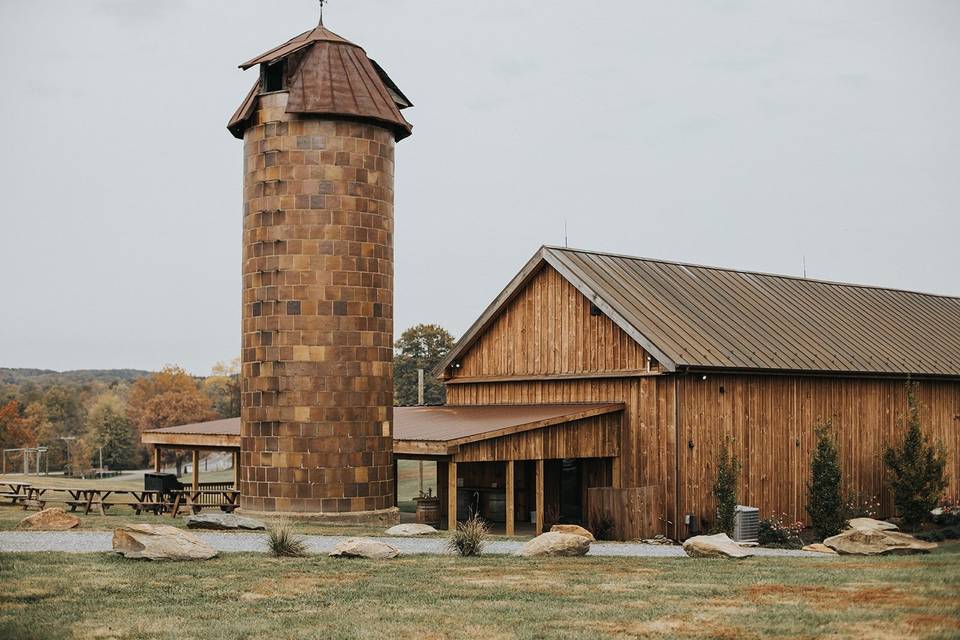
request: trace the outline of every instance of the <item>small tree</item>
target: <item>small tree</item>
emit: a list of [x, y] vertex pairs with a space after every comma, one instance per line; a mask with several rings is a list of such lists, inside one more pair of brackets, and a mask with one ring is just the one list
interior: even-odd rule
[[907, 431], [899, 447], [890, 447], [885, 451], [884, 461], [891, 474], [890, 485], [894, 494], [894, 504], [908, 528], [914, 529], [928, 517], [931, 510], [937, 506], [940, 498], [947, 485], [945, 474], [946, 456], [942, 441], [935, 448], [921, 431], [919, 403], [917, 397], [917, 384], [907, 381], [906, 388], [908, 405], [907, 422]]
[[712, 493], [716, 500], [717, 514], [716, 528], [720, 531], [732, 536], [735, 520], [735, 509], [737, 505], [737, 479], [740, 469], [740, 464], [735, 455], [729, 452], [727, 444], [725, 442], [721, 450], [717, 466], [717, 473]]
[[808, 499], [807, 512], [811, 519], [811, 524], [823, 538], [835, 535], [843, 529], [845, 524], [842, 510], [841, 473], [837, 444], [832, 432], [831, 421], [816, 426], [817, 444], [811, 464], [811, 480], [808, 486]]

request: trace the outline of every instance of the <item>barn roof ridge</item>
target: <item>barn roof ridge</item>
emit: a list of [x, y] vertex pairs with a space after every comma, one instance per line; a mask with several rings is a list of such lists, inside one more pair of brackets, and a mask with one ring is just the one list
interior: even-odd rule
[[433, 373], [440, 376], [475, 343], [498, 314], [546, 264], [554, 269], [658, 361], [666, 372], [692, 368], [779, 372], [791, 371], [822, 374], [910, 375], [960, 378], [960, 298], [892, 288], [854, 284], [543, 245], [494, 300], [437, 367]]

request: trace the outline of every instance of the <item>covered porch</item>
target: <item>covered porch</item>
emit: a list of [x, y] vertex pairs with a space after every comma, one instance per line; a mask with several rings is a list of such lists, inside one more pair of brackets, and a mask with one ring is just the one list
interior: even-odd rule
[[437, 464], [437, 486], [443, 520], [450, 529], [477, 513], [497, 529], [509, 535], [525, 532], [538, 534], [556, 523], [587, 524], [587, 493], [590, 488], [613, 486], [618, 460], [623, 403], [587, 404], [449, 406], [399, 408], [395, 410], [394, 459], [427, 461]]
[[[152, 446], [153, 452], [154, 472], [161, 473], [161, 455], [164, 450], [189, 451], [192, 457], [191, 473], [192, 479], [191, 485], [192, 491], [239, 489], [240, 450], [241, 444], [239, 417], [201, 423], [197, 423], [143, 432], [141, 440], [143, 444]], [[229, 452], [232, 457], [233, 482], [200, 483], [200, 455], [204, 452]]]

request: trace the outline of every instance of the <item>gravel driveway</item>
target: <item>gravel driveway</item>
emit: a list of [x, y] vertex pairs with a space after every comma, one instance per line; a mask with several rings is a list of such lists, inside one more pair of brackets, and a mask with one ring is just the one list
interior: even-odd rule
[[[111, 551], [112, 536], [111, 532], [1, 532], [0, 537], [0, 552], [53, 552], [86, 553]], [[646, 557], [686, 557], [680, 546], [668, 546], [625, 543], [598, 542], [592, 545], [588, 555], [595, 556]], [[198, 532], [199, 537], [220, 552], [266, 552], [266, 535], [254, 533], [222, 533]], [[381, 537], [375, 539], [390, 544], [405, 554], [446, 554], [444, 538], [403, 538]], [[313, 553], [326, 553], [332, 551], [337, 544], [350, 538], [342, 536], [309, 536], [303, 536]], [[524, 543], [513, 541], [496, 541], [489, 544], [484, 553], [494, 555], [509, 555], [519, 551]], [[823, 554], [789, 550], [767, 549], [753, 549], [757, 556], [823, 557]]]

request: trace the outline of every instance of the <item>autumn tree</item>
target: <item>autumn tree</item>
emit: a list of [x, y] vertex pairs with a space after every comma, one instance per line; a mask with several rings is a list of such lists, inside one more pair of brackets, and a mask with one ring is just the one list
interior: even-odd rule
[[211, 375], [203, 381], [203, 391], [210, 400], [213, 407], [220, 418], [234, 418], [240, 416], [240, 359], [236, 358], [228, 363], [218, 362], [212, 369]]
[[428, 405], [442, 405], [445, 401], [445, 390], [443, 384], [432, 375], [432, 371], [453, 347], [454, 339], [450, 333], [440, 326], [431, 324], [420, 324], [405, 330], [395, 344], [394, 369], [394, 403], [399, 406], [409, 406], [416, 405], [418, 401], [418, 369], [425, 369], [425, 383], [424, 402]]
[[0, 449], [15, 448], [27, 448], [36, 446], [36, 434], [30, 431], [20, 412], [20, 405], [15, 399], [0, 407]]
[[[137, 429], [138, 436], [145, 431], [215, 419], [217, 415], [212, 406], [210, 400], [203, 392], [193, 377], [179, 367], [169, 366], [159, 372], [138, 380], [132, 385], [127, 402], [127, 416]], [[146, 450], [140, 448], [141, 462], [146, 463], [148, 456]], [[178, 454], [177, 459], [179, 469], [181, 459]]]
[[93, 448], [102, 452], [102, 461], [104, 466], [116, 470], [133, 468], [135, 464], [135, 447], [136, 429], [126, 415], [126, 408], [121, 400], [112, 393], [108, 392], [101, 395], [95, 402], [89, 412], [86, 423], [86, 437]]

